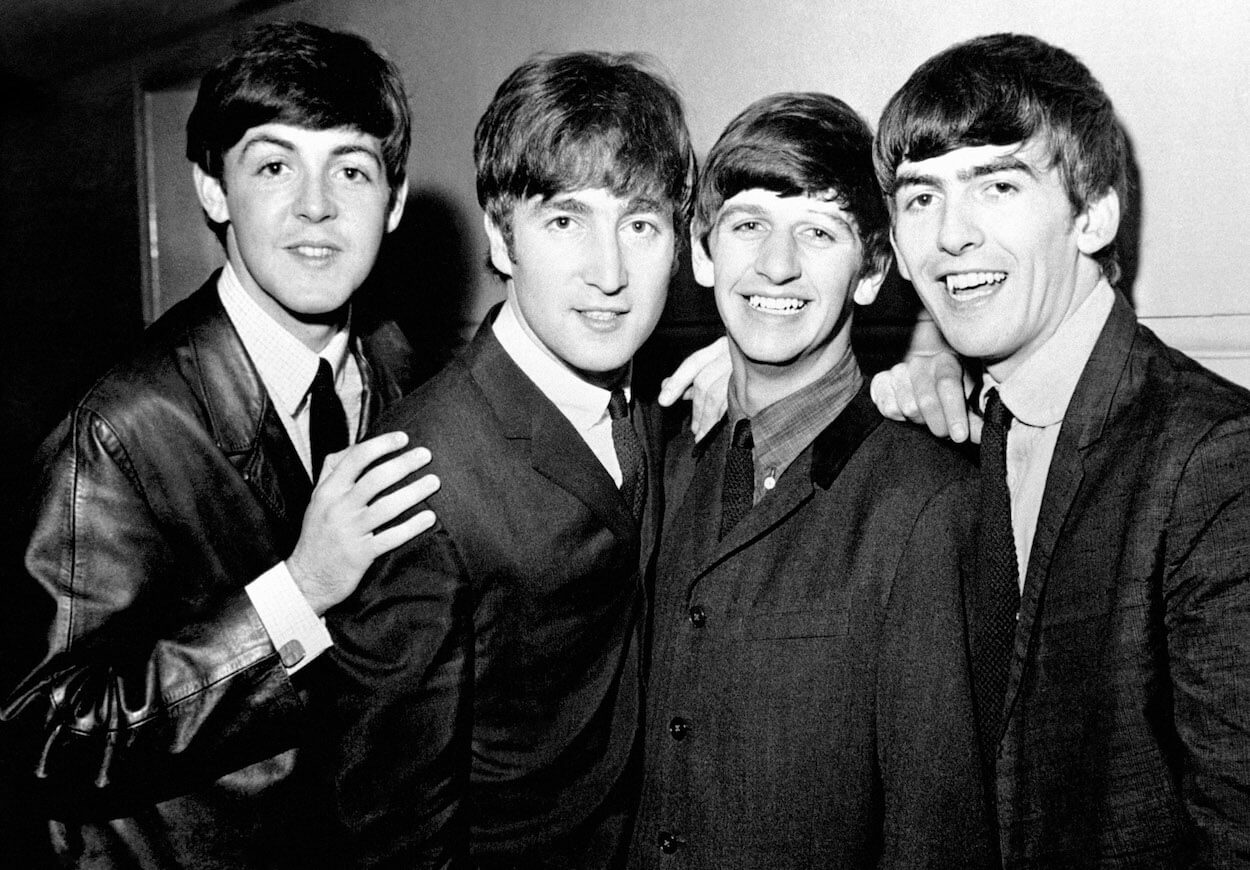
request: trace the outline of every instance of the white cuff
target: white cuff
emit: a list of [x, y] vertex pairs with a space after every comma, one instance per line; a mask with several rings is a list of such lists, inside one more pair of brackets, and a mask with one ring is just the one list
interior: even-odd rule
[[323, 621], [319, 618], [295, 583], [285, 562], [280, 562], [247, 585], [246, 591], [288, 673], [293, 674], [331, 646], [332, 641]]

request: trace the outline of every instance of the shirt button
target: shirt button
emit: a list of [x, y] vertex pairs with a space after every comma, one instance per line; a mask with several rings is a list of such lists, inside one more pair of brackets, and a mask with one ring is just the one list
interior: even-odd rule
[[764, 489], [770, 491], [774, 489], [776, 485], [776, 480], [774, 476], [769, 476], [764, 479], [763, 484]]
[[687, 720], [681, 717], [674, 717], [670, 722], [668, 727], [671, 735], [674, 740], [679, 741], [684, 740], [690, 730], [690, 726]]
[[667, 854], [673, 854], [686, 843], [679, 835], [665, 831], [661, 831], [658, 840], [659, 847], [662, 853]]
[[704, 610], [701, 606], [695, 605], [689, 608], [688, 614], [689, 620], [695, 628], [702, 628], [706, 622], [706, 615]]

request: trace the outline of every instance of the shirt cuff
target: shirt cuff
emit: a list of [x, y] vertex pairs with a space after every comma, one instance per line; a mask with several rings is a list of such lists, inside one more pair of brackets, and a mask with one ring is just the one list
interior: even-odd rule
[[246, 586], [246, 591], [288, 673], [293, 674], [331, 646], [332, 641], [324, 622], [319, 618], [295, 583], [285, 562], [280, 562]]

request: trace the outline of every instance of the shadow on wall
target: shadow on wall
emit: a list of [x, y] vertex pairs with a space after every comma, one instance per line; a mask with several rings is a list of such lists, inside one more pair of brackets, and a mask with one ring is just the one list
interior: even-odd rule
[[414, 369], [417, 384], [437, 372], [459, 346], [462, 327], [472, 316], [473, 265], [467, 227], [452, 198], [434, 190], [421, 190], [410, 193], [400, 225], [384, 239], [377, 264], [357, 298], [398, 323], [415, 350]]

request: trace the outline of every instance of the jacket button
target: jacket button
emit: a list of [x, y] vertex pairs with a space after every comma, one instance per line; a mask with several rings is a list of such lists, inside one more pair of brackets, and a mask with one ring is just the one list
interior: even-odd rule
[[701, 606], [695, 605], [689, 608], [688, 615], [692, 625], [697, 628], [702, 628], [706, 623], [706, 615], [704, 610]]
[[661, 831], [659, 837], [659, 847], [662, 853], [667, 854], [672, 854], [678, 851], [685, 843], [684, 839], [676, 834], [665, 831]]
[[688, 721], [681, 717], [674, 717], [670, 722], [668, 727], [671, 735], [674, 740], [679, 741], [683, 740], [688, 734], [690, 730], [690, 726]]

